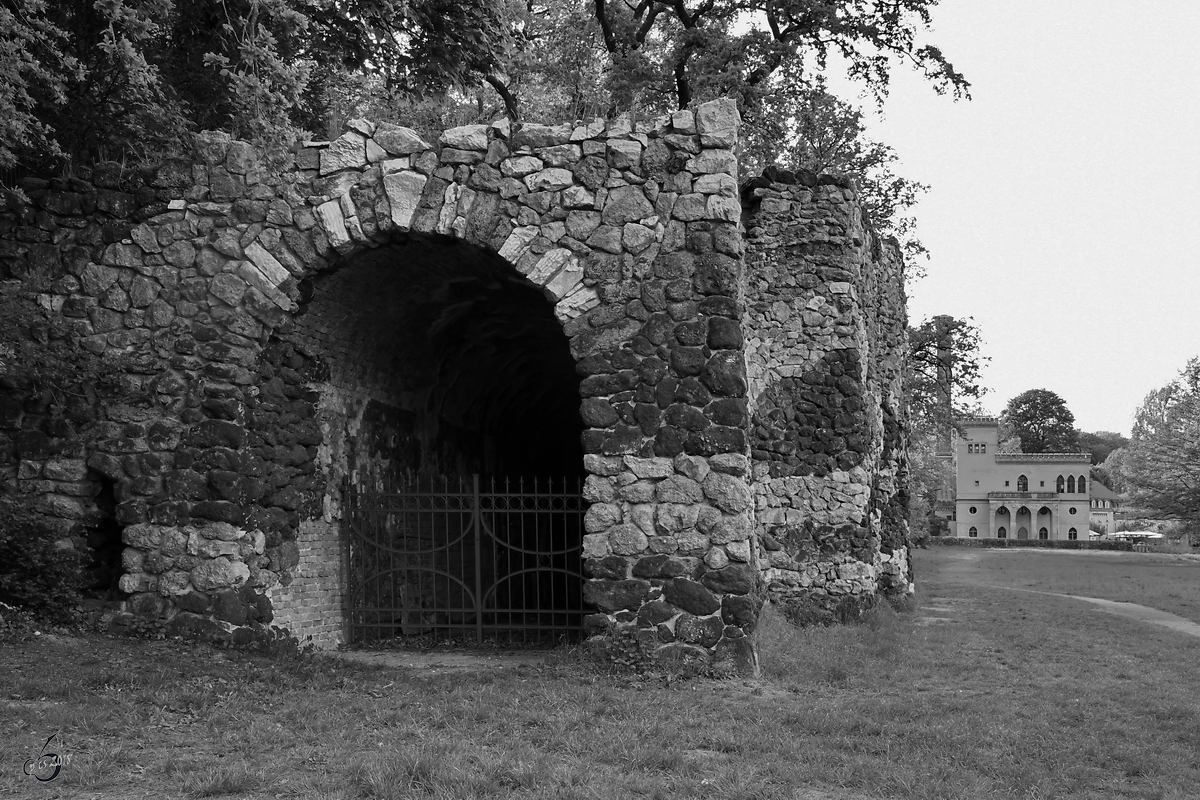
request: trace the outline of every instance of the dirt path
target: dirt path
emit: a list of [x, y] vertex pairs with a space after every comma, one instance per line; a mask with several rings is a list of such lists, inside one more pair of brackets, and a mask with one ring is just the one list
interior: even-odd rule
[[460, 652], [435, 652], [396, 649], [390, 650], [369, 651], [365, 650], [330, 651], [330, 655], [347, 660], [369, 665], [393, 668], [399, 667], [415, 669], [435, 674], [456, 671], [488, 671], [519, 666], [541, 664], [545, 659], [545, 654], [536, 652], [523, 653], [519, 652], [485, 653], [468, 651]]
[[[1103, 611], [1132, 620], [1159, 625], [1191, 636], [1200, 637], [1200, 624], [1167, 612], [1134, 603], [1114, 601], [1104, 599], [1071, 595], [1059, 594], [1058, 596], [1087, 602], [1096, 605]], [[1046, 592], [1040, 594], [1055, 594]]]

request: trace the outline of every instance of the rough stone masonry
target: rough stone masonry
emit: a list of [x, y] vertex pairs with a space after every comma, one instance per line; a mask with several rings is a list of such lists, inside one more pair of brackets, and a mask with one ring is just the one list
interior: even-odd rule
[[[523, 335], [564, 339], [575, 368], [571, 413], [583, 424], [585, 599], [595, 607], [590, 632], [631, 636], [647, 658], [690, 658], [754, 669], [753, 628], [765, 599], [801, 618], [852, 613], [882, 596], [912, 591], [904, 512], [904, 439], [899, 385], [905, 325], [902, 263], [895, 247], [872, 232], [851, 184], [829, 176], [779, 173], [738, 185], [736, 104], [722, 99], [648, 123], [628, 119], [557, 125], [472, 125], [444, 131], [434, 144], [402, 125], [354, 120], [335, 142], [303, 142], [286, 168], [269, 168], [252, 146], [211, 131], [195, 136], [195, 159], [136, 174], [103, 164], [82, 178], [24, 182], [30, 203], [0, 207], [0, 273], [6, 292], [33, 297], [47, 315], [46, 336], [72, 341], [119, 376], [122, 394], [65, 425], [17, 381], [0, 387], [0, 475], [83, 549], [86, 530], [107, 519], [123, 541], [119, 584], [128, 613], [162, 620], [168, 633], [246, 641], [269, 623], [326, 645], [342, 636], [341, 485], [373, 486], [403, 472], [463, 473], [497, 457], [471, 429], [494, 408], [448, 388], [503, 360], [504, 343]], [[524, 310], [485, 330], [472, 320], [534, 287], [556, 322], [533, 333]], [[448, 372], [448, 352], [465, 357], [482, 336], [494, 337], [474, 368]], [[434, 347], [421, 338], [430, 331], [480, 331]], [[530, 381], [513, 390], [510, 406], [537, 387]]]

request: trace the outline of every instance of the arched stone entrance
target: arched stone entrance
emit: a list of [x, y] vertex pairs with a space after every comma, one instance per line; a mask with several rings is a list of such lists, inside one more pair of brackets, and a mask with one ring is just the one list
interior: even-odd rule
[[328, 375], [314, 386], [320, 394], [317, 412], [324, 430], [322, 455], [327, 501], [338, 504], [346, 556], [344, 566], [346, 635], [356, 641], [411, 635], [471, 638], [486, 636], [512, 641], [548, 641], [582, 632], [582, 498], [583, 465], [580, 378], [550, 296], [490, 250], [445, 236], [394, 232], [387, 243], [342, 259], [334, 270], [312, 276], [301, 289], [301, 307], [281, 337], [326, 365]]
[[348, 480], [361, 490], [382, 489], [406, 474], [583, 477], [579, 382], [568, 341], [542, 289], [487, 249], [451, 238], [397, 233], [390, 243], [343, 260], [335, 271], [314, 275], [302, 289], [309, 296], [284, 337], [327, 363], [329, 374], [321, 408], [328, 425], [330, 491]]
[[[461, 474], [474, 465], [514, 471], [579, 459], [586, 477], [583, 551], [590, 630], [634, 638], [647, 657], [729, 659], [751, 669], [759, 588], [783, 603], [813, 602], [837, 614], [912, 588], [904, 516], [904, 442], [899, 405], [904, 322], [901, 260], [868, 226], [852, 185], [834, 177], [774, 172], [739, 188], [736, 174], [737, 112], [732, 101], [718, 101], [647, 123], [619, 119], [552, 126], [497, 124], [448, 129], [432, 144], [402, 126], [355, 120], [336, 141], [302, 143], [290, 165], [264, 165], [252, 147], [220, 134], [197, 135], [195, 159], [133, 176], [110, 164], [85, 179], [26, 182], [33, 206], [0, 208], [0, 277], [19, 281], [48, 319], [49, 335], [70, 340], [121, 377], [121, 398], [96, 407], [84, 432], [66, 431], [25, 399], [0, 397], [0, 474], [70, 531], [108, 513], [122, 530], [125, 610], [160, 617], [173, 632], [244, 641], [268, 622], [328, 644], [342, 635], [341, 483], [379, 486], [406, 470]], [[580, 437], [562, 437], [568, 422], [564, 340], [576, 372]], [[113, 487], [111, 513], [92, 500], [105, 480]]]

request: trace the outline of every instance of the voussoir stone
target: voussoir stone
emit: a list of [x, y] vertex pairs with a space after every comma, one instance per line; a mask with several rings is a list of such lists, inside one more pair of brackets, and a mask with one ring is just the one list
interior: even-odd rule
[[412, 218], [419, 205], [424, 188], [428, 180], [426, 176], [416, 172], [403, 171], [384, 175], [383, 180], [385, 193], [389, 203], [392, 221], [396, 226], [406, 229], [411, 227]]
[[357, 169], [366, 165], [365, 137], [355, 131], [347, 131], [320, 153], [320, 174], [324, 176], [346, 169]]

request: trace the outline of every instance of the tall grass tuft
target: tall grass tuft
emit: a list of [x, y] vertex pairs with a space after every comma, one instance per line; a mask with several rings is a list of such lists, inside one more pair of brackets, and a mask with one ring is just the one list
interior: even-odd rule
[[899, 613], [886, 604], [882, 604], [867, 612], [858, 622], [839, 626], [798, 628], [788, 622], [780, 610], [770, 605], [764, 607], [755, 635], [764, 676], [795, 688], [818, 685], [847, 687], [870, 674], [870, 670], [898, 663], [903, 656], [904, 622]]
[[184, 783], [184, 790], [192, 797], [198, 798], [231, 795], [244, 795], [255, 791], [263, 785], [264, 777], [261, 771], [246, 764], [236, 764], [228, 767], [223, 766], [210, 769], [188, 776]]

